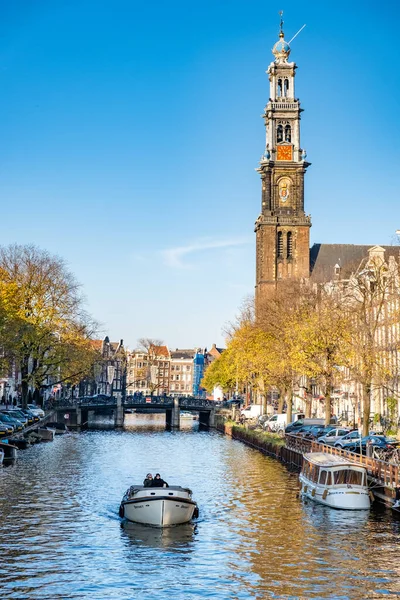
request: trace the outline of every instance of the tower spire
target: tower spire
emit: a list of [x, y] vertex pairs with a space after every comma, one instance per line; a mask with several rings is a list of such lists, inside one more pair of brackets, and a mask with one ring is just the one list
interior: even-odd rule
[[266, 129], [265, 150], [257, 170], [261, 176], [262, 186], [261, 212], [255, 224], [257, 253], [256, 258], [256, 312], [259, 313], [261, 304], [268, 299], [270, 292], [275, 289], [281, 280], [294, 279], [307, 279], [310, 273], [309, 250], [309, 232], [311, 225], [311, 218], [304, 211], [304, 177], [309, 164], [306, 160], [306, 154], [300, 143], [300, 117], [302, 110], [295, 93], [295, 83], [296, 63], [288, 61], [290, 50], [289, 42], [285, 42], [283, 28], [283, 11], [279, 11], [280, 23], [279, 38], [272, 50], [275, 59], [269, 66], [267, 71], [270, 85], [269, 99], [264, 111], [264, 117]]
[[283, 25], [284, 25], [283, 16], [283, 10], [282, 10], [278, 13], [280, 16], [280, 31], [279, 36], [280, 38], [284, 38]]

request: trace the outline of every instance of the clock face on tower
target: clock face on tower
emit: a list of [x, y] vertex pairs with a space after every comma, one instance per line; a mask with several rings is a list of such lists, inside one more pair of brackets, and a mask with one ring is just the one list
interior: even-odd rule
[[286, 146], [277, 146], [277, 160], [284, 161], [291, 161], [292, 159], [292, 148], [291, 144], [290, 146], [284, 145]]

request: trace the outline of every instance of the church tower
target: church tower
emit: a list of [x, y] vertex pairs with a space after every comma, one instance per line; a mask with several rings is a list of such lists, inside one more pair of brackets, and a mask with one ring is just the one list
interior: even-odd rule
[[287, 61], [291, 52], [289, 44], [284, 40], [283, 22], [281, 19], [279, 39], [271, 50], [275, 59], [269, 66], [267, 72], [270, 84], [270, 96], [263, 115], [266, 128], [266, 146], [258, 168], [262, 183], [262, 201], [261, 212], [255, 224], [256, 240], [256, 308], [281, 281], [290, 278], [308, 278], [310, 274], [309, 243], [309, 232], [311, 225], [311, 218], [304, 213], [304, 175], [310, 163], [306, 162], [306, 153], [300, 144], [300, 116], [302, 111], [299, 100], [295, 96], [295, 79], [296, 63]]

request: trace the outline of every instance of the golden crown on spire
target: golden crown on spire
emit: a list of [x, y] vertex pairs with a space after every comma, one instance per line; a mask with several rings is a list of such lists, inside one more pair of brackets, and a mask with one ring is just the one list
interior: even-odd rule
[[286, 62], [290, 54], [291, 50], [289, 44], [284, 40], [283, 23], [284, 25], [283, 16], [283, 11], [280, 11], [279, 14], [281, 18], [280, 23], [279, 41], [275, 43], [274, 48], [273, 46], [272, 52], [275, 57], [275, 61], [278, 63]]

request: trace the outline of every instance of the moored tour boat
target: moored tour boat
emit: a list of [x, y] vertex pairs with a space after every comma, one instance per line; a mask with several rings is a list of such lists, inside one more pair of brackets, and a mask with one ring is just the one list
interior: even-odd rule
[[196, 503], [192, 498], [192, 493], [190, 489], [177, 486], [172, 486], [160, 488], [154, 487], [145, 487], [141, 485], [133, 485], [127, 491], [122, 499], [119, 511], [120, 517], [124, 517], [130, 521], [156, 527], [169, 527], [189, 522], [193, 518], [198, 517], [198, 508]]
[[370, 508], [370, 493], [368, 489], [367, 473], [365, 468], [341, 456], [320, 452], [311, 452], [303, 455], [303, 466], [299, 477], [301, 495], [333, 508], [352, 510], [362, 510]]

